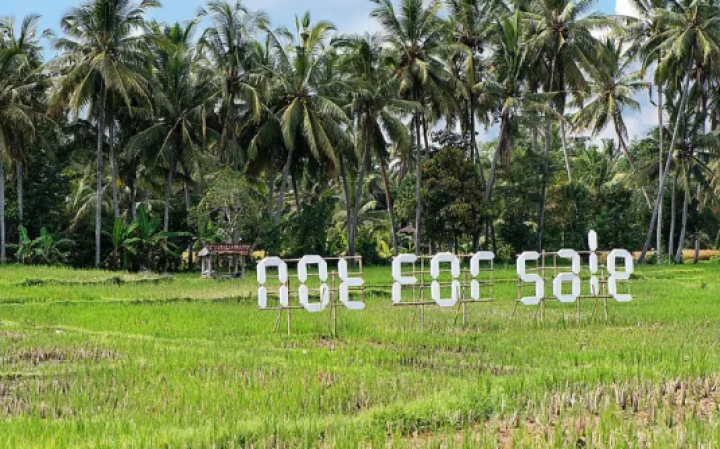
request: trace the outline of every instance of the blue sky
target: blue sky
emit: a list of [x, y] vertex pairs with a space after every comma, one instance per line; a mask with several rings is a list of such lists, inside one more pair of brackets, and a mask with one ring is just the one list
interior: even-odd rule
[[[295, 15], [310, 10], [315, 18], [330, 20], [342, 31], [357, 32], [376, 29], [376, 24], [368, 16], [374, 5], [368, 0], [244, 0], [244, 4], [250, 8], [256, 10], [261, 9], [269, 14], [275, 25], [292, 25]], [[20, 17], [30, 13], [41, 14], [43, 18], [42, 27], [57, 30], [61, 16], [75, 5], [79, 4], [79, 0], [0, 0], [0, 15], [12, 15]], [[204, 2], [196, 0], [163, 0], [163, 8], [153, 11], [152, 17], [164, 21], [180, 21], [190, 19]], [[600, 0], [597, 4], [598, 9], [610, 13], [614, 13], [616, 0]]]
[[[368, 0], [244, 0], [243, 3], [252, 10], [263, 10], [269, 15], [274, 26], [285, 25], [289, 27], [293, 24], [295, 15], [310, 10], [315, 20], [328, 20], [334, 23], [341, 32], [378, 31], [377, 23], [368, 16], [374, 5]], [[50, 28], [57, 33], [61, 17], [71, 8], [79, 4], [79, 0], [0, 0], [0, 15], [11, 15], [18, 18], [31, 13], [40, 14], [42, 18], [41, 28]], [[190, 20], [205, 2], [200, 0], [161, 0], [163, 7], [152, 11], [151, 17], [167, 22]], [[632, 136], [642, 135], [652, 126], [656, 125], [657, 121], [653, 111], [648, 107], [647, 95], [643, 95], [639, 100], [644, 106], [642, 112], [626, 113], [627, 128]], [[598, 0], [597, 9], [610, 14], [618, 12], [628, 14], [628, 0]], [[613, 137], [612, 130], [607, 130], [602, 137]], [[496, 130], [489, 130], [486, 137], [490, 138], [496, 134]]]

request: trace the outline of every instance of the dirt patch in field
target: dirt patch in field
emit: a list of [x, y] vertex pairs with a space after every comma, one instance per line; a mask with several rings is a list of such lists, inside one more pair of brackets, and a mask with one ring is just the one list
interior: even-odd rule
[[557, 444], [560, 439], [562, 447], [588, 447], [591, 441], [597, 443], [608, 438], [607, 419], [612, 420], [614, 429], [611, 433], [627, 432], [637, 439], [638, 447], [649, 448], [655, 444], [652, 439], [660, 429], [673, 438], [678, 447], [686, 447], [688, 443], [687, 437], [692, 430], [685, 427], [686, 423], [704, 421], [716, 425], [720, 414], [720, 378], [691, 378], [658, 383], [631, 381], [624, 384], [599, 385], [593, 389], [583, 388], [569, 388], [549, 394], [541, 401], [535, 402], [528, 400], [522, 408], [508, 416], [494, 417], [469, 429], [449, 435], [422, 434], [407, 438], [409, 447], [484, 446], [489, 443], [501, 448], [511, 448], [528, 445], [540, 447]]
[[0, 379], [0, 417], [7, 418], [21, 416], [30, 416], [34, 414], [43, 419], [58, 419], [74, 415], [73, 411], [67, 406], [49, 404], [43, 400], [33, 399], [41, 396], [56, 397], [67, 395], [73, 386], [73, 380], [66, 376], [55, 378], [15, 376], [17, 377], [5, 377]]
[[118, 360], [122, 358], [120, 354], [112, 350], [96, 348], [83, 348], [70, 350], [55, 348], [28, 348], [17, 351], [9, 357], [2, 359], [2, 364], [11, 364], [28, 363], [36, 366], [47, 363], [78, 362], [87, 361]]
[[9, 340], [20, 340], [24, 338], [25, 338], [25, 334], [15, 332], [11, 332], [6, 330], [4, 331], [0, 331], [0, 340], [4, 339]]

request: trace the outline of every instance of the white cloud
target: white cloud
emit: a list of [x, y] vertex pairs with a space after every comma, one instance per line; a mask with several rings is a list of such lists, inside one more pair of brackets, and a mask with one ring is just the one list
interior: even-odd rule
[[630, 0], [617, 0], [616, 3], [615, 10], [616, 14], [628, 16], [633, 17], [639, 17], [638, 11], [634, 6]]

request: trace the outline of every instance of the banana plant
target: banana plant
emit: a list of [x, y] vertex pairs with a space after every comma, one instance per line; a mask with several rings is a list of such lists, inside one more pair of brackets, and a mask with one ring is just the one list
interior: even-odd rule
[[25, 227], [19, 226], [20, 239], [20, 243], [17, 247], [17, 258], [20, 263], [42, 263], [48, 265], [55, 265], [63, 262], [68, 259], [69, 252], [63, 250], [64, 247], [71, 246], [74, 242], [68, 239], [60, 239], [58, 240], [43, 227], [39, 237], [31, 240]]
[[127, 270], [131, 260], [131, 256], [137, 256], [137, 245], [140, 241], [136, 236], [136, 231], [138, 227], [138, 223], [134, 221], [126, 225], [119, 216], [115, 221], [112, 233], [110, 235], [113, 246], [113, 262], [116, 269], [120, 269]]
[[141, 253], [145, 255], [145, 265], [148, 269], [153, 266], [153, 256], [159, 249], [166, 254], [172, 257], [177, 257], [176, 246], [170, 242], [170, 239], [182, 237], [192, 237], [192, 234], [185, 232], [165, 232], [161, 231], [161, 224], [158, 215], [150, 218], [144, 207], [140, 207], [137, 214], [135, 236], [132, 242]]

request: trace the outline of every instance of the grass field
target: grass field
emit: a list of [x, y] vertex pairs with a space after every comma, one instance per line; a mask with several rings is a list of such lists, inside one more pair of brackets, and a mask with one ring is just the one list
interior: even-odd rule
[[339, 311], [339, 338], [331, 338], [330, 311], [321, 314], [293, 313], [293, 335], [272, 331], [278, 314], [256, 310], [254, 273], [245, 281], [200, 280], [197, 275], [181, 275], [170, 279], [55, 268], [0, 267], [0, 448], [31, 447], [186, 447], [190, 448], [288, 447], [720, 447], [720, 264], [709, 263], [696, 266], [638, 268], [632, 289], [636, 301], [628, 304], [609, 303], [609, 321], [591, 318], [592, 304], [583, 304], [583, 317], [578, 323], [573, 305], [550, 304], [543, 324], [533, 317], [536, 308], [520, 308], [511, 322], [516, 295], [513, 267], [497, 267], [496, 278], [511, 280], [497, 285], [495, 303], [468, 306], [468, 326], [456, 321], [456, 311], [428, 307], [425, 328], [420, 330], [417, 309], [393, 307], [380, 286], [391, 282], [389, 268], [367, 268], [368, 308], [361, 312]]

